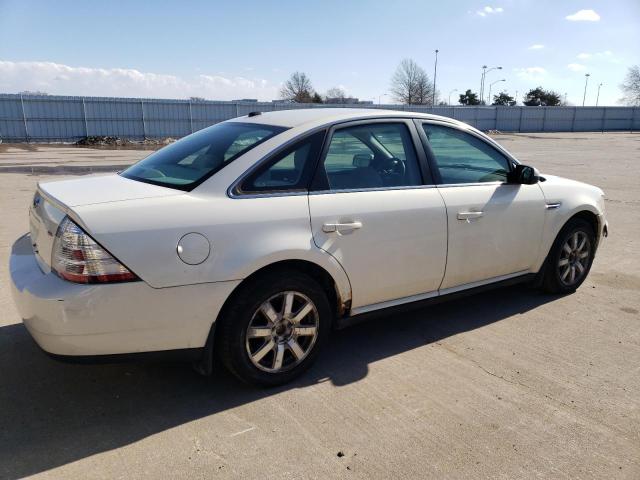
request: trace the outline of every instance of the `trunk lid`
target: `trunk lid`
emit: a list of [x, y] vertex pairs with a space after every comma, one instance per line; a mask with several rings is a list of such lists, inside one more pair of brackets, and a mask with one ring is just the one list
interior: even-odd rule
[[46, 194], [68, 207], [128, 200], [159, 197], [184, 194], [184, 191], [163, 187], [125, 178], [117, 174], [88, 177], [39, 184], [39, 189]]
[[111, 175], [80, 178], [39, 184], [29, 208], [29, 220], [32, 245], [37, 261], [44, 272], [50, 272], [51, 258], [56, 233], [59, 225], [66, 215], [76, 207], [85, 205], [178, 195], [186, 192], [127, 179], [116, 174]]

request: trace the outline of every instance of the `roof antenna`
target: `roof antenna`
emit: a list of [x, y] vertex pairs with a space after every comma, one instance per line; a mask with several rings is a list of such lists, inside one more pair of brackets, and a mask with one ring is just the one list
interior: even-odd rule
[[261, 115], [262, 112], [258, 111], [253, 111], [248, 113], [248, 117], [252, 117]]

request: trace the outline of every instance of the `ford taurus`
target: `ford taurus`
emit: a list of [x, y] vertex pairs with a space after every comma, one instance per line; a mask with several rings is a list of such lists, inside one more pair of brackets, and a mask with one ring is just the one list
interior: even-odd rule
[[489, 137], [464, 123], [438, 116], [368, 109], [302, 109], [261, 114], [257, 112], [203, 129], [156, 152], [118, 174], [40, 183], [29, 209], [30, 231], [13, 244], [10, 267], [14, 298], [25, 325], [41, 348], [58, 359], [115, 361], [136, 354], [143, 356], [165, 355], [193, 361], [201, 372], [210, 373], [215, 357], [242, 380], [262, 385], [277, 385], [291, 380], [312, 365], [332, 329], [405, 304], [430, 301], [492, 285], [529, 280], [551, 293], [571, 293], [585, 280], [602, 237], [607, 235], [603, 192], [594, 186], [541, 173], [517, 159]]

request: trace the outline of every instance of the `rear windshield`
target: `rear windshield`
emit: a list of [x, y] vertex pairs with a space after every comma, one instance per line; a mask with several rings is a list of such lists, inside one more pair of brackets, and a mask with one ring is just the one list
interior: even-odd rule
[[285, 130], [286, 128], [267, 125], [233, 122], [225, 122], [203, 129], [161, 149], [121, 172], [123, 177], [144, 182], [184, 190], [191, 190], [235, 159], [260, 143]]

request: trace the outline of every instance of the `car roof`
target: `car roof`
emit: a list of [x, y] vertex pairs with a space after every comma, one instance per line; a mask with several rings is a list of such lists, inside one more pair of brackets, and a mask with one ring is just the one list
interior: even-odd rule
[[407, 111], [388, 110], [375, 108], [328, 108], [322, 107], [308, 108], [291, 107], [293, 109], [268, 112], [263, 112], [249, 116], [236, 117], [230, 121], [271, 125], [293, 128], [303, 126], [311, 127], [350, 120], [373, 118], [420, 118], [443, 121], [454, 124], [469, 126], [451, 118], [436, 115]]

